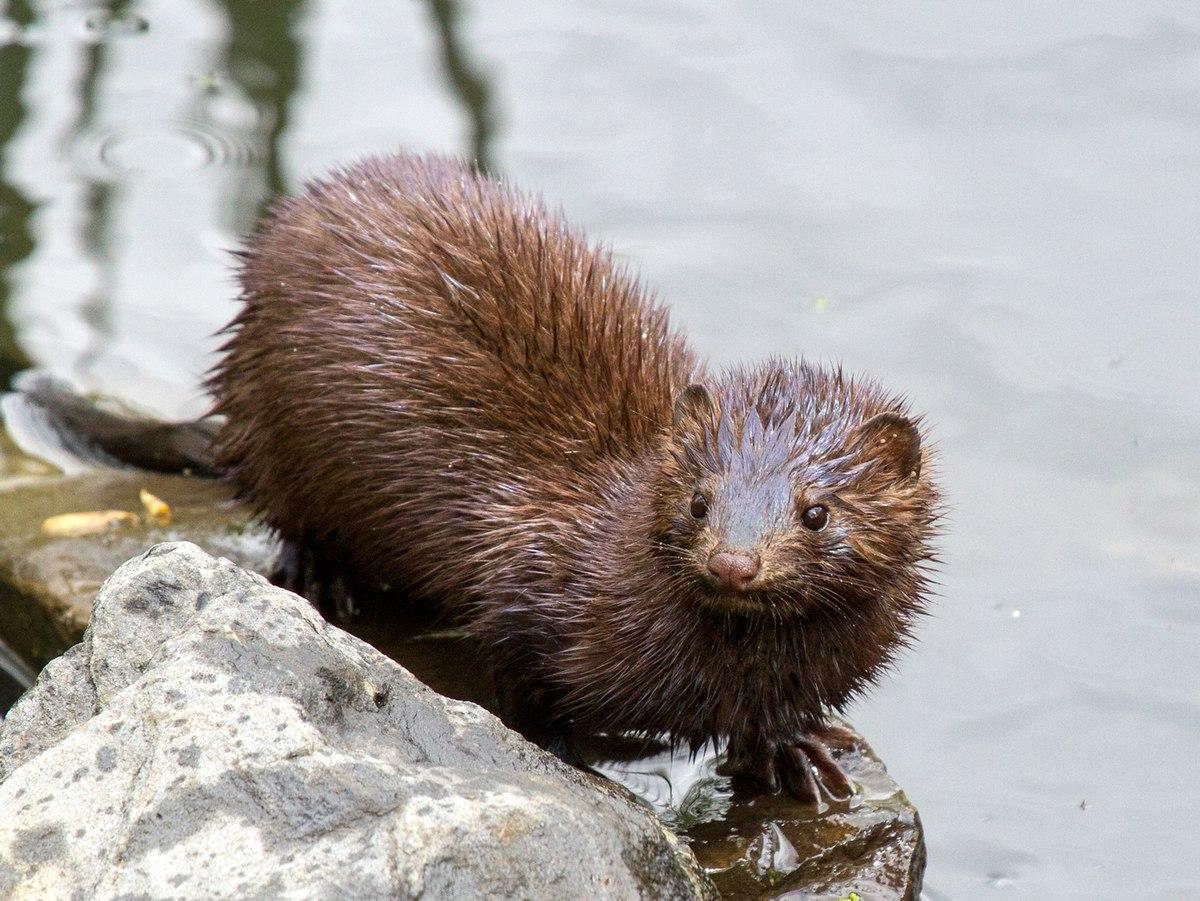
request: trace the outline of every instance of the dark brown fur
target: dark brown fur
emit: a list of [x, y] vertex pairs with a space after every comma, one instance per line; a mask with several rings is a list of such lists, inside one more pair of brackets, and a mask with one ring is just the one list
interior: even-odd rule
[[[297, 584], [319, 594], [333, 581], [357, 588], [385, 582], [447, 606], [494, 656], [517, 725], [545, 742], [567, 729], [633, 730], [692, 743], [729, 736], [732, 765], [810, 797], [809, 760], [825, 773], [828, 762], [812, 741], [828, 709], [839, 709], [890, 663], [921, 607], [937, 502], [923, 443], [903, 403], [872, 382], [783, 360], [709, 379], [663, 310], [607, 252], [587, 243], [538, 200], [445, 159], [395, 155], [343, 169], [278, 205], [251, 244], [241, 273], [245, 303], [211, 382], [217, 411], [228, 418], [218, 440], [218, 464], [291, 547], [293, 568], [309, 567]], [[714, 587], [704, 568], [712, 552], [733, 543], [761, 555], [762, 571], [753, 589], [735, 594]], [[818, 501], [830, 508], [830, 526], [816, 533], [798, 524], [800, 512]], [[710, 501], [704, 521], [688, 513], [697, 490]], [[682, 391], [699, 380], [708, 390]]]

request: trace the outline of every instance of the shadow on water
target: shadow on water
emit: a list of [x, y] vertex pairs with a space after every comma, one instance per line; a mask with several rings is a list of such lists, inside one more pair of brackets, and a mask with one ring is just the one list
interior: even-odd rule
[[444, 71], [450, 87], [462, 104], [471, 124], [471, 137], [470, 156], [483, 172], [495, 172], [491, 155], [491, 144], [497, 125], [492, 99], [492, 91], [483, 72], [473, 63], [464, 49], [460, 33], [461, 4], [456, 0], [428, 0], [428, 5], [439, 37]]
[[[7, 310], [12, 287], [10, 269], [30, 254], [34, 245], [28, 223], [34, 206], [7, 178], [8, 168], [5, 164], [0, 172], [0, 381], [7, 386], [15, 373], [28, 366], [30, 362], [19, 346]], [[0, 154], [6, 157], [4, 151], [22, 123], [27, 111], [21, 97], [32, 52], [28, 46], [13, 42], [0, 47]], [[7, 7], [7, 18], [21, 29], [28, 26], [35, 17], [27, 0], [13, 0]]]

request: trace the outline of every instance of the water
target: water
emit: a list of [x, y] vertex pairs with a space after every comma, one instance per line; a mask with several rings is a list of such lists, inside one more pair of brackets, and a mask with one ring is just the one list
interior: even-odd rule
[[1200, 333], [1200, 7], [1178, 2], [855, 4], [656, 2], [359, 3], [154, 0], [120, 5], [10, 2], [0, 32], [0, 357], [6, 375], [32, 362], [169, 416], [201, 411], [199, 382], [234, 303], [227, 255], [270, 194], [358, 154], [404, 146], [481, 154], [489, 166], [537, 188], [638, 267], [669, 301], [699, 348], [720, 362], [802, 353], [875, 373], [926, 411], [937, 436], [949, 511], [940, 597], [917, 650], [852, 715], [921, 809], [930, 839], [929, 898], [1173, 898], [1200, 894], [1192, 807], [1200, 795], [1194, 760], [1200, 732], [1200, 370], [1194, 349]]
[[0, 717], [16, 702], [20, 695], [33, 682], [33, 676], [28, 667], [0, 640]]

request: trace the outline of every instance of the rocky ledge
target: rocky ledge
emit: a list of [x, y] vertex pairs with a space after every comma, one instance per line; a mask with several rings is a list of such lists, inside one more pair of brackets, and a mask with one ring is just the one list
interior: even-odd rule
[[0, 896], [5, 897], [523, 897], [709, 897], [714, 891], [689, 849], [619, 787], [561, 764], [504, 727], [480, 706], [441, 697], [373, 648], [323, 621], [306, 602], [188, 543], [159, 545], [122, 566], [101, 588], [83, 641], [49, 665], [0, 727]]

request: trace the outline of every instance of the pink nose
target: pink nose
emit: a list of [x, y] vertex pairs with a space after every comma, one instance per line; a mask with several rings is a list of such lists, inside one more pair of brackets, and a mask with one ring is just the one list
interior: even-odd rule
[[743, 551], [724, 551], [713, 555], [708, 562], [708, 571], [719, 582], [722, 587], [736, 591], [746, 591], [751, 587], [760, 569], [759, 558]]

